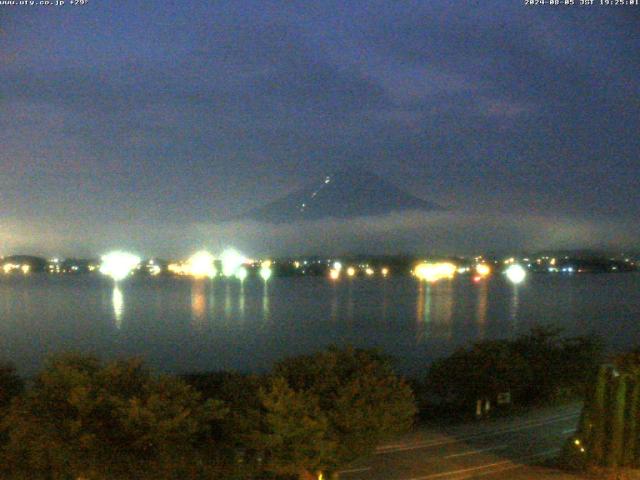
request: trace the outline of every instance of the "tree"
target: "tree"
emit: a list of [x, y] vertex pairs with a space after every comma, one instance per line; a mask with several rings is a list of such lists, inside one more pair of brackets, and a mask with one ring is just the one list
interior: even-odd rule
[[456, 350], [451, 356], [434, 362], [427, 375], [426, 390], [440, 398], [446, 404], [471, 407], [480, 398], [492, 399], [502, 392], [510, 392], [512, 401], [525, 404], [553, 398], [564, 390], [576, 394], [584, 394], [586, 385], [596, 372], [602, 353], [602, 343], [595, 337], [560, 338], [560, 329], [534, 327], [529, 333], [512, 340], [493, 340], [477, 342], [468, 347]]
[[221, 419], [215, 419], [210, 422], [210, 436], [216, 447], [214, 460], [226, 474], [223, 479], [234, 474], [241, 478], [254, 478], [257, 471], [261, 470], [260, 461], [262, 457], [262, 453], [256, 450], [254, 443], [256, 425], [260, 424], [262, 417], [262, 407], [260, 394], [261, 388], [269, 387], [269, 380], [255, 375], [245, 375], [240, 373], [220, 371], [220, 372], [189, 374], [182, 377], [185, 381], [196, 389], [205, 398], [212, 398], [223, 402], [228, 407], [228, 413]]
[[294, 391], [283, 377], [276, 377], [271, 380], [269, 388], [260, 390], [259, 395], [264, 411], [260, 432], [256, 436], [256, 440], [264, 454], [266, 470], [281, 475], [299, 475], [304, 479], [312, 471], [323, 470], [327, 460], [335, 450], [335, 443], [330, 438], [328, 430], [328, 420], [326, 415], [321, 409], [317, 397], [306, 393]]
[[528, 334], [520, 336], [510, 343], [514, 355], [523, 359], [527, 366], [522, 379], [522, 389], [514, 394], [517, 400], [534, 401], [540, 399], [550, 398], [555, 395], [565, 379], [564, 371], [567, 365], [562, 363], [562, 349], [560, 348], [559, 337], [561, 329], [541, 326], [537, 326], [532, 328]]
[[17, 374], [15, 368], [12, 364], [4, 363], [6, 364], [0, 364], [0, 417], [2, 417], [3, 413], [10, 403], [12, 399], [21, 393], [24, 387], [24, 383], [21, 378]]
[[3, 451], [3, 464], [15, 471], [24, 471], [32, 478], [62, 478], [84, 476], [90, 478], [116, 478], [120, 475], [140, 478], [160, 472], [165, 476], [170, 472], [186, 472], [194, 468], [196, 447], [205, 437], [210, 420], [224, 416], [225, 411], [220, 402], [210, 401], [203, 402], [195, 390], [180, 380], [169, 377], [155, 377], [136, 359], [102, 365], [95, 357], [72, 354], [53, 357], [36, 379], [33, 387], [14, 402], [1, 426], [9, 440]]
[[[302, 479], [310, 471], [319, 470], [330, 471], [362, 455], [369, 453], [382, 441], [409, 428], [416, 412], [413, 394], [405, 382], [395, 375], [388, 359], [377, 352], [350, 348], [343, 349], [331, 348], [320, 353], [291, 358], [278, 363], [274, 368], [270, 389], [262, 391], [261, 397], [264, 419], [261, 430], [256, 434], [256, 443], [265, 451], [265, 463], [274, 472], [298, 471]], [[284, 450], [273, 446], [288, 445], [295, 449], [295, 454], [285, 454]]]
[[445, 359], [438, 360], [432, 364], [427, 376], [427, 388], [433, 392], [445, 401], [460, 406], [473, 406], [478, 399], [489, 398], [495, 398], [499, 393], [519, 390], [523, 377], [526, 377], [526, 364], [521, 356], [515, 355], [508, 342], [498, 340], [474, 343], [469, 349], [461, 348]]

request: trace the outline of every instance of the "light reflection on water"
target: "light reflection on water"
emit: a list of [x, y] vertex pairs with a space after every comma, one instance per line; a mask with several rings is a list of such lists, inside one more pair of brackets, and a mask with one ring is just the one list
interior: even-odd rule
[[191, 303], [192, 323], [193, 327], [200, 330], [203, 328], [207, 318], [207, 301], [205, 293], [205, 281], [201, 279], [194, 279], [192, 283], [191, 298]]
[[476, 304], [475, 317], [478, 328], [478, 334], [477, 336], [478, 340], [483, 340], [486, 334], [488, 301], [488, 285], [486, 281], [480, 281], [477, 290], [476, 288], [477, 293]]
[[107, 356], [143, 354], [152, 365], [164, 370], [210, 370], [224, 368], [261, 371], [283, 356], [308, 352], [334, 343], [379, 348], [397, 357], [401, 369], [412, 371], [461, 345], [484, 338], [502, 338], [525, 333], [533, 324], [548, 323], [566, 328], [567, 334], [602, 333], [612, 346], [630, 345], [640, 337], [640, 274], [615, 275], [532, 276], [516, 288], [498, 276], [475, 284], [465, 277], [429, 284], [416, 282], [414, 278], [346, 279], [335, 282], [322, 278], [271, 278], [267, 283], [258, 278], [248, 278], [242, 285], [237, 279], [129, 279], [118, 284], [98, 278], [33, 276], [28, 278], [0, 278], [0, 351], [29, 373], [39, 366], [47, 353], [62, 350], [87, 350]]
[[269, 294], [268, 283], [264, 282], [263, 286], [262, 305], [262, 318], [264, 322], [268, 321], [270, 317], [270, 311]]
[[245, 301], [244, 282], [241, 282], [240, 287], [240, 291], [238, 297], [238, 303], [239, 317], [241, 321], [245, 321]]
[[424, 341], [428, 334], [426, 330], [428, 325], [430, 324], [431, 306], [430, 302], [431, 298], [430, 291], [430, 285], [420, 281], [418, 288], [416, 307], [416, 343], [420, 344]]
[[511, 326], [511, 332], [514, 336], [517, 332], [518, 317], [519, 303], [519, 285], [513, 285], [512, 290], [510, 306], [510, 315], [509, 315]]
[[124, 310], [124, 301], [122, 293], [120, 289], [117, 285], [114, 285], [112, 296], [112, 301], [114, 317], [115, 327], [119, 330], [122, 326], [122, 318]]
[[232, 312], [231, 293], [231, 287], [230, 283], [225, 283], [225, 287], [224, 310], [224, 315], [226, 320], [230, 320]]
[[433, 320], [434, 329], [431, 335], [435, 338], [442, 339], [451, 339], [452, 333], [452, 319], [455, 295], [454, 294], [453, 283], [450, 279], [440, 282], [435, 285], [435, 290]]

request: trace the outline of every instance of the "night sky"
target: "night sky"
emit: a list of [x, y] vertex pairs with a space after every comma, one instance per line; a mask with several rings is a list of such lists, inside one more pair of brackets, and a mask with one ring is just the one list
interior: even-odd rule
[[[640, 7], [526, 7], [523, 1], [334, 1], [306, 2], [232, 1], [130, 2], [90, 0], [87, 6], [39, 7], [0, 6], [0, 254], [23, 252], [96, 255], [110, 248], [131, 248], [144, 255], [182, 255], [202, 246], [214, 250], [232, 242], [251, 253], [374, 251], [441, 251], [592, 246], [639, 247], [640, 169]], [[347, 165], [371, 171], [413, 194], [445, 206], [449, 213], [434, 215], [393, 215], [344, 223], [332, 221], [303, 226], [221, 225], [217, 222], [275, 199]]]

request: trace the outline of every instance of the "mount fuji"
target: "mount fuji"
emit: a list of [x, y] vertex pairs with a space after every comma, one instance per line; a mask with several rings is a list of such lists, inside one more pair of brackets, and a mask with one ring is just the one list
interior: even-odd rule
[[382, 215], [394, 212], [413, 211], [440, 211], [444, 209], [435, 203], [417, 197], [399, 188], [375, 174], [355, 168], [346, 168], [323, 178], [264, 206], [249, 211], [230, 220], [251, 220], [276, 224], [293, 223], [331, 218], [346, 219], [364, 216]]

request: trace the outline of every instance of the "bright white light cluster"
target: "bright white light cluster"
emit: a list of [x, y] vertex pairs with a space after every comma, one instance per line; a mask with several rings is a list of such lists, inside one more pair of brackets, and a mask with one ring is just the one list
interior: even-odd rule
[[[234, 249], [227, 249], [221, 254], [220, 259], [222, 263], [222, 272], [225, 277], [230, 277], [235, 275], [239, 277], [244, 275], [238, 271], [242, 265], [246, 261], [245, 257]], [[244, 277], [246, 277], [246, 271], [245, 269]]]
[[138, 266], [141, 260], [138, 256], [126, 252], [118, 251], [114, 251], [102, 257], [101, 261], [100, 272], [103, 274], [111, 277], [116, 281], [122, 280], [128, 276], [130, 272]]
[[521, 265], [517, 264], [511, 264], [505, 271], [506, 276], [512, 283], [517, 284], [521, 283], [525, 279], [526, 275], [526, 271]]

